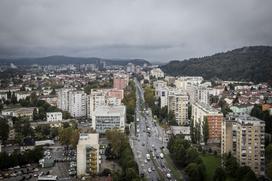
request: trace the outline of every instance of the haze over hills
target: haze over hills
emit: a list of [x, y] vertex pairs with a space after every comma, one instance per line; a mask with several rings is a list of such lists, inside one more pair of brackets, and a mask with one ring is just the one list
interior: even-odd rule
[[49, 57], [29, 58], [25, 58], [7, 59], [3, 59], [5, 58], [0, 59], [0, 64], [8, 64], [13, 63], [17, 65], [28, 65], [35, 64], [44, 65], [48, 65], [71, 64], [96, 64], [100, 62], [101, 61], [105, 61], [107, 65], [125, 65], [129, 63], [132, 63], [136, 65], [141, 65], [146, 64], [150, 65], [151, 64], [147, 61], [143, 59], [106, 59], [94, 57], [87, 58], [79, 57], [58, 56], [57, 56], [47, 56]]
[[219, 78], [223, 80], [241, 80], [257, 82], [272, 82], [272, 46], [253, 46], [251, 47], [245, 47], [226, 52], [200, 58], [192, 58], [187, 60], [181, 61], [172, 61], [165, 65], [161, 66], [162, 70], [166, 72], [167, 74], [175, 76], [179, 75], [190, 76], [202, 76], [206, 79]]

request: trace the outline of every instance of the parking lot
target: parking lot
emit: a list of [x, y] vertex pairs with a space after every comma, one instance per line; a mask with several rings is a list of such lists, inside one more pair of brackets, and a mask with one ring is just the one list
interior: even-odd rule
[[[53, 167], [46, 168], [42, 168], [39, 164], [34, 164], [28, 165], [23, 168], [18, 167], [14, 168], [10, 168], [9, 170], [4, 171], [0, 171], [3, 177], [6, 176], [1, 180], [7, 181], [11, 181], [28, 180], [32, 181], [37, 180], [37, 179], [40, 174], [49, 175], [53, 175], [58, 176], [58, 180], [76, 180], [76, 176], [69, 176], [69, 171], [71, 169], [70, 164], [71, 166], [71, 162], [76, 162], [75, 152], [73, 150], [65, 151], [64, 147], [62, 146], [50, 146], [45, 148], [46, 151], [47, 149], [50, 153], [51, 158], [55, 160], [55, 163]], [[76, 167], [72, 169], [76, 170]]]

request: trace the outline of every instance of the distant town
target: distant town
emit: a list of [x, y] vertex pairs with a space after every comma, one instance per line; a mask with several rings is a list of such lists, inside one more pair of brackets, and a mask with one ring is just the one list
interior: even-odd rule
[[265, 180], [272, 179], [272, 86], [266, 82], [227, 81], [218, 79], [206, 80], [200, 76], [170, 76], [163, 72], [160, 66], [142, 62], [129, 62], [125, 65], [110, 63], [102, 60], [92, 64], [38, 64], [22, 65], [15, 63], [0, 64], [0, 71], [0, 180], [79, 180], [132, 181], [149, 180], [196, 181], [204, 180], [208, 181]]

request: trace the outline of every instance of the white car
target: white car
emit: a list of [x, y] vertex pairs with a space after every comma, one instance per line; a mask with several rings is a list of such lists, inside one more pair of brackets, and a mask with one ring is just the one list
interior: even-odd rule
[[164, 158], [164, 154], [162, 153], [160, 153], [160, 158], [163, 159]]
[[148, 172], [151, 173], [152, 172], [151, 168], [148, 168]]
[[166, 175], [168, 179], [171, 179], [171, 174], [170, 173], [166, 173], [168, 174]]

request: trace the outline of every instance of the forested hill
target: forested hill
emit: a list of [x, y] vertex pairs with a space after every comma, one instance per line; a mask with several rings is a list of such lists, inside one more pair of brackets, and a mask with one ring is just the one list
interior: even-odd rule
[[251, 47], [246, 47], [229, 51], [224, 53], [220, 53], [210, 56], [199, 58], [194, 58], [182, 61], [172, 61], [165, 65], [161, 67], [163, 71], [170, 75], [202, 76], [206, 79], [218, 78], [224, 80], [240, 80], [258, 82], [272, 82], [272, 46], [253, 46]]
[[0, 59], [0, 64], [8, 64], [13, 63], [17, 65], [29, 65], [34, 64], [47, 65], [51, 65], [70, 64], [97, 64], [101, 61], [105, 61], [107, 65], [127, 65], [128, 63], [132, 63], [137, 65], [141, 65], [146, 64], [150, 65], [151, 64], [147, 61], [143, 59], [105, 59], [93, 57], [88, 58], [80, 57], [57, 56], [47, 56], [49, 57], [31, 58], [24, 58], [10, 59], [6, 59], [4, 58]]

